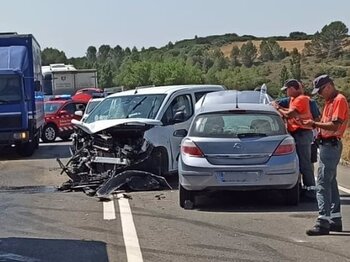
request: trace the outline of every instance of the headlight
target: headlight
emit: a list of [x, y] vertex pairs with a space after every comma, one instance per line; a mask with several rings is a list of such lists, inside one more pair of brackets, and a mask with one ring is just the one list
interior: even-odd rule
[[13, 135], [14, 139], [20, 140], [24, 140], [28, 139], [29, 135], [27, 131], [23, 132], [15, 133]]

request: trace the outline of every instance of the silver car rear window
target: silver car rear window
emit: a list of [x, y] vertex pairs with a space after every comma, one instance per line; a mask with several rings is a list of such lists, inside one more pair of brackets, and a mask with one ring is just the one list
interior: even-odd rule
[[189, 136], [206, 137], [221, 138], [257, 136], [269, 136], [286, 134], [286, 129], [283, 121], [280, 116], [273, 114], [249, 113], [220, 112], [218, 113], [203, 114], [196, 116], [189, 132]]

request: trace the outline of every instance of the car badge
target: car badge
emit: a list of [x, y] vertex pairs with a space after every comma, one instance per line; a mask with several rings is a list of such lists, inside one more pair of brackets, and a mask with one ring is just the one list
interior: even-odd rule
[[241, 149], [242, 147], [241, 143], [234, 143], [233, 148], [234, 149]]

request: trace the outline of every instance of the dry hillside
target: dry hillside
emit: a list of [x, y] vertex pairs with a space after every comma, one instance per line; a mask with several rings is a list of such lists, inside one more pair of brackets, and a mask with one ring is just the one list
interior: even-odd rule
[[[295, 48], [297, 48], [300, 53], [303, 51], [305, 44], [306, 43], [312, 41], [310, 40], [287, 40], [285, 41], [277, 41], [278, 44], [283, 48], [284, 48], [289, 52], [293, 50]], [[246, 42], [235, 42], [228, 44], [221, 47], [221, 50], [227, 58], [228, 57], [230, 56], [231, 49], [232, 51], [233, 46], [237, 46], [240, 48]], [[253, 43], [257, 48], [258, 51], [260, 46], [261, 40], [254, 40]]]

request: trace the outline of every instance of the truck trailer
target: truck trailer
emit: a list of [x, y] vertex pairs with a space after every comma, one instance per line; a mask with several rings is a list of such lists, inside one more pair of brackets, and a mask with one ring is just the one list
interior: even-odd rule
[[0, 33], [0, 150], [3, 151], [8, 147], [15, 147], [17, 152], [23, 156], [28, 156], [32, 155], [39, 144], [39, 140], [44, 122], [44, 98], [42, 90], [41, 53], [40, 46], [32, 34]]
[[97, 88], [97, 69], [76, 69], [73, 65], [57, 64], [51, 64], [48, 66], [42, 66], [43, 78], [43, 82], [45, 95], [64, 95], [62, 94], [72, 95], [78, 90], [86, 88]]

